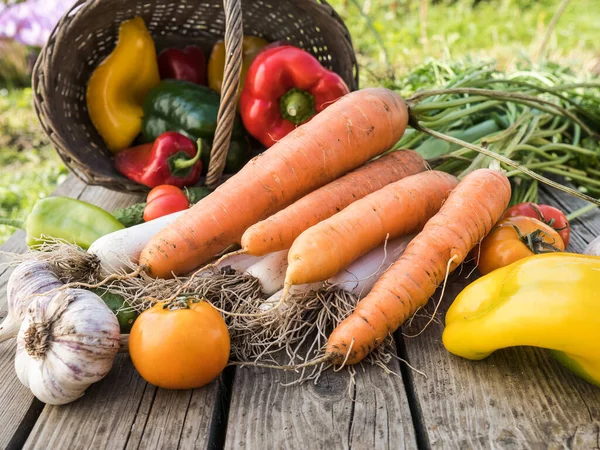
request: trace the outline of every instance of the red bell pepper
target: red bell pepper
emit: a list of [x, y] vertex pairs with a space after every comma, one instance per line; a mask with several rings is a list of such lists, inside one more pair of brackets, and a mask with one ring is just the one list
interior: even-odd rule
[[167, 184], [182, 187], [196, 184], [200, 177], [202, 171], [201, 150], [201, 140], [198, 141], [198, 150], [192, 141], [178, 132], [167, 132], [158, 136], [154, 143], [141, 145], [124, 150], [115, 155], [115, 167], [117, 171], [132, 180], [149, 187], [153, 188], [160, 185]]
[[170, 214], [187, 209], [190, 205], [189, 201], [185, 193], [180, 189], [171, 185], [161, 185], [152, 189], [149, 193], [146, 200], [146, 204], [143, 217], [145, 222]]
[[183, 50], [174, 48], [163, 50], [158, 56], [158, 66], [161, 79], [176, 79], [188, 81], [196, 84], [203, 85], [207, 85], [207, 71], [206, 58], [201, 48], [197, 46], [190, 45], [185, 47]]
[[314, 56], [304, 50], [288, 45], [283, 45], [264, 49], [254, 60], [248, 70], [240, 100], [240, 112], [244, 125], [248, 132], [268, 148], [301, 124], [306, 122], [339, 98], [348, 93], [349, 89], [341, 77], [335, 73], [324, 68]]

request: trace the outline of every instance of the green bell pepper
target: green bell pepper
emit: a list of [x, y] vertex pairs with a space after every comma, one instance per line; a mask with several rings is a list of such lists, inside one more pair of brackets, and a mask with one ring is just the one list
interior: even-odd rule
[[[143, 105], [142, 137], [144, 142], [151, 142], [164, 132], [171, 131], [179, 132], [195, 142], [200, 138], [212, 143], [217, 124], [217, 118], [220, 102], [220, 94], [206, 87], [180, 80], [168, 79], [163, 81], [149, 92], [145, 98]], [[240, 118], [236, 115], [232, 132], [233, 140], [244, 137], [244, 130]]]
[[79, 246], [87, 250], [94, 241], [105, 235], [124, 228], [122, 224], [108, 212], [98, 207], [76, 199], [61, 196], [44, 198], [36, 202], [32, 211], [25, 222], [11, 219], [0, 219], [0, 224], [12, 226], [27, 230], [27, 245], [31, 248], [35, 248], [44, 242], [46, 238], [61, 239]]

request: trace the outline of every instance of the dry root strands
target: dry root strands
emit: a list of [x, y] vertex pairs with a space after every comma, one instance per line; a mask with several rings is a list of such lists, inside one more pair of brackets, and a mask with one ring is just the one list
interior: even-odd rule
[[[344, 270], [328, 280], [326, 284], [318, 283], [291, 287], [289, 299], [280, 309], [273, 310], [273, 306], [279, 303], [283, 291], [278, 292], [265, 301], [258, 300], [250, 309], [238, 310], [247, 314], [243, 317], [227, 317], [232, 334], [232, 352], [236, 360], [261, 365], [268, 364], [274, 367], [299, 371], [299, 376], [296, 381], [314, 379], [331, 364], [323, 357], [323, 350], [330, 332], [354, 311], [359, 298], [368, 293], [376, 281], [400, 256], [413, 236], [404, 236], [385, 243], [364, 255]], [[369, 355], [365, 361], [380, 366], [389, 372], [388, 365], [394, 355], [387, 347], [381, 346]], [[269, 314], [251, 317], [257, 309], [262, 312], [271, 310]]]
[[[331, 367], [331, 358], [323, 352], [329, 334], [343, 319], [352, 313], [358, 300], [354, 294], [330, 286], [325, 289], [293, 294], [289, 297], [286, 306], [267, 315], [252, 319], [245, 317], [231, 317], [227, 318], [232, 340], [232, 358], [235, 365], [260, 367], [294, 371], [298, 373], [289, 384], [296, 384], [308, 381], [317, 381], [322, 372]], [[391, 337], [385, 343], [365, 358], [364, 363], [376, 365], [390, 374], [396, 374], [389, 367], [391, 361], [396, 358]], [[243, 311], [251, 315], [253, 309], [247, 309]], [[351, 367], [349, 374], [353, 375], [354, 371]]]
[[62, 283], [67, 283], [73, 281], [90, 283], [97, 282], [100, 278], [100, 268], [101, 262], [96, 256], [87, 252], [76, 245], [63, 240], [42, 236], [45, 241], [35, 249], [22, 254], [12, 253], [0, 252], [1, 255], [12, 264], [19, 264], [28, 261], [34, 261], [49, 263]]

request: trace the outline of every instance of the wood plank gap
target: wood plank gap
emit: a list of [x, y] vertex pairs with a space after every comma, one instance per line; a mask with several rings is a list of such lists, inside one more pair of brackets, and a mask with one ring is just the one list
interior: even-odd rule
[[6, 450], [13, 450], [22, 449], [44, 408], [45, 404], [34, 397], [31, 405], [22, 420], [16, 431], [15, 431], [13, 436], [6, 446]]
[[[150, 404], [148, 408], [148, 414], [145, 415], [145, 419], [143, 425], [140, 436], [143, 436], [146, 430], [146, 427], [150, 416], [149, 412], [151, 411], [155, 401], [159, 389], [152, 386], [154, 390]], [[145, 392], [151, 385], [147, 382], [143, 394], [138, 405], [138, 409], [135, 416], [136, 420], [139, 416], [138, 412], [144, 402], [143, 401]], [[133, 427], [129, 432], [124, 447], [124, 449], [128, 447], [130, 438], [132, 433]], [[139, 448], [142, 441], [141, 438], [137, 444], [137, 448]], [[134, 421], [135, 426], [136, 425]]]
[[400, 361], [400, 370], [408, 401], [409, 409], [415, 431], [415, 436], [418, 450], [429, 450], [431, 447], [427, 431], [424, 422], [423, 413], [418, 400], [412, 370], [408, 365], [410, 362], [404, 339], [402, 335], [402, 327], [394, 335], [394, 339], [398, 356], [405, 361]]
[[207, 447], [210, 450], [220, 450], [224, 448], [226, 439], [229, 411], [231, 404], [233, 386], [236, 370], [236, 366], [229, 366], [223, 372], [219, 386], [209, 432], [209, 439]]
[[[139, 417], [139, 412], [141, 408], [148, 388], [154, 388], [148, 383], [146, 383], [136, 410], [134, 417]], [[130, 440], [135, 425], [135, 421], [134, 421], [128, 432], [123, 448], [124, 449], [126, 448]], [[154, 390], [153, 398], [151, 403], [153, 403], [155, 398], [157, 389]], [[145, 429], [147, 421], [147, 416], [144, 425], [144, 429]], [[143, 435], [143, 429], [141, 433]]]
[[353, 389], [351, 397], [351, 404], [349, 417], [348, 430], [348, 449], [352, 449], [353, 437], [353, 429], [354, 417], [356, 409], [356, 405], [357, 391], [356, 383], [353, 384]]
[[191, 391], [189, 397], [188, 402], [186, 406], [184, 415], [183, 420], [184, 427], [183, 425], [181, 428], [177, 444], [177, 449], [181, 448], [181, 443], [183, 436], [185, 428], [185, 423], [186, 423], [188, 416], [193, 397], [193, 391]]

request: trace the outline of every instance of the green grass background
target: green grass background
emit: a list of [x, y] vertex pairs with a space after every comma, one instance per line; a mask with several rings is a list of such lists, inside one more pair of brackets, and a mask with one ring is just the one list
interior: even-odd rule
[[[538, 51], [549, 22], [561, 1], [554, 0], [483, 0], [473, 8], [473, 2], [464, 0], [429, 2], [424, 15], [423, 2], [416, 0], [330, 0], [332, 4], [344, 19], [352, 35], [361, 68], [361, 81], [363, 86], [386, 82], [391, 78], [399, 80], [417, 66], [431, 58], [442, 60], [473, 59], [496, 59], [501, 67], [510, 70], [520, 64], [544, 57], [571, 67], [577, 71], [600, 72], [600, 42], [598, 31], [600, 12], [597, 0], [571, 0], [553, 33], [543, 56]], [[0, 217], [25, 218], [36, 200], [49, 194], [66, 176], [67, 172], [40, 128], [31, 104], [31, 90], [27, 86], [29, 82], [27, 49], [11, 43], [0, 41]], [[0, 226], [0, 244], [14, 231], [10, 228]]]

